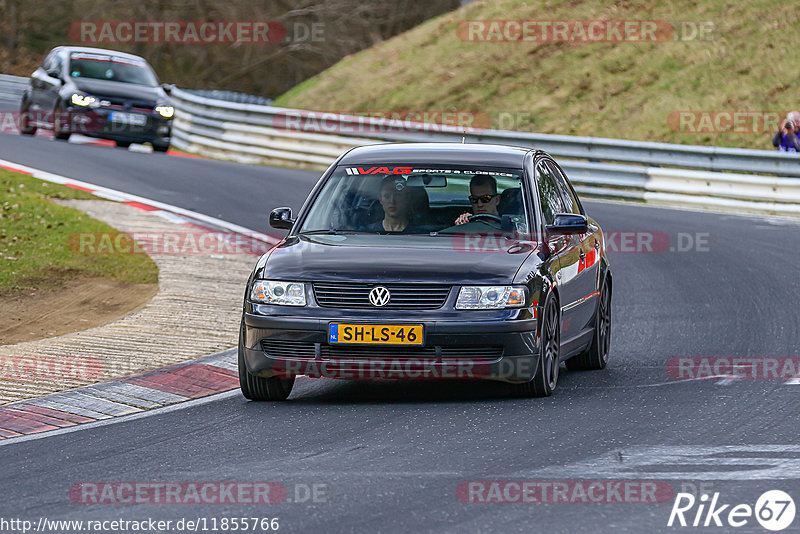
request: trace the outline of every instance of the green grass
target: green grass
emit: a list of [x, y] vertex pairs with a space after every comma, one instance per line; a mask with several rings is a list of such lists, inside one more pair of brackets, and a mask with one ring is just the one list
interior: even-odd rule
[[144, 254], [106, 254], [84, 255], [73, 252], [69, 245], [82, 232], [118, 232], [110, 226], [94, 219], [79, 210], [54, 203], [52, 199], [91, 199], [96, 197], [82, 191], [42, 181], [22, 174], [0, 169], [0, 291], [34, 288], [43, 284], [48, 285], [60, 279], [87, 277], [134, 283], [157, 283], [159, 270], [150, 257]]
[[[689, 0], [604, 2], [600, 0], [477, 0], [453, 12], [431, 20], [407, 32], [347, 58], [278, 98], [274, 105], [306, 109], [357, 112], [417, 110], [488, 112], [495, 128], [505, 116], [504, 129], [619, 138], [676, 143], [771, 149], [772, 131], [745, 133], [693, 133], [678, 131], [674, 123], [667, 123], [670, 112], [690, 110], [775, 111], [783, 117], [790, 110], [800, 108], [800, 9], [779, 9], [774, 2], [733, 0], [698, 3]], [[714, 22], [710, 40], [692, 41], [597, 43], [534, 42], [484, 43], [462, 41], [455, 32], [459, 21], [479, 19], [570, 20], [615, 19]]]

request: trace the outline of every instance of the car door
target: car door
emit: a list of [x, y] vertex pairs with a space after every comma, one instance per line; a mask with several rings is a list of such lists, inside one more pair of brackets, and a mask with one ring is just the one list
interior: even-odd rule
[[[553, 234], [545, 231], [544, 236], [550, 253], [553, 257], [551, 267], [560, 296], [562, 309], [565, 302], [570, 302], [579, 291], [573, 287], [569, 276], [565, 276], [564, 272], [565, 266], [569, 265], [571, 255], [578, 255], [574, 250], [574, 242], [569, 235]], [[536, 183], [542, 215], [542, 222], [544, 226], [553, 224], [555, 215], [566, 211], [561, 193], [554, 179], [551, 168], [545, 164], [545, 160], [539, 159], [535, 166]], [[564, 334], [570, 323], [569, 317], [562, 314], [562, 343], [567, 339]]]
[[[600, 241], [599, 227], [590, 220], [586, 233], [570, 235], [570, 247], [574, 252], [564, 256], [562, 260], [562, 283], [569, 286], [569, 299], [565, 299], [562, 304], [567, 320], [565, 335], [569, 340], [591, 331], [598, 297], [597, 288]], [[553, 160], [547, 160], [547, 164], [552, 171], [554, 180], [560, 192], [567, 213], [586, 215], [583, 208], [570, 185], [562, 169]]]

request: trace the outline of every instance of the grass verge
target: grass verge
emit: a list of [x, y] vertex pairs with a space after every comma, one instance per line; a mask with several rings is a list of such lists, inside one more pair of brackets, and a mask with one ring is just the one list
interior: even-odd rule
[[96, 278], [129, 283], [158, 283], [158, 269], [152, 259], [144, 254], [120, 254], [80, 255], [73, 252], [68, 245], [70, 237], [83, 232], [117, 232], [112, 227], [76, 209], [56, 204], [52, 199], [96, 199], [92, 194], [56, 184], [49, 183], [26, 175], [0, 169], [0, 292], [34, 289], [43, 285], [51, 287], [60, 281], [78, 278]]

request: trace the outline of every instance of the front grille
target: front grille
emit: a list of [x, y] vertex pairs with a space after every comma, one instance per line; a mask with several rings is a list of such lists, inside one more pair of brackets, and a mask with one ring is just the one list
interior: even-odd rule
[[[320, 357], [324, 359], [351, 359], [355, 358], [388, 359], [407, 359], [411, 358], [437, 360], [437, 346], [417, 347], [393, 346], [382, 346], [336, 345], [320, 344]], [[263, 339], [261, 343], [262, 350], [274, 358], [315, 358], [316, 352], [315, 343], [304, 341], [286, 341]], [[440, 347], [440, 356], [442, 360], [454, 359], [471, 360], [495, 360], [501, 358], [503, 351], [503, 346], [479, 346], [450, 346]]]
[[377, 309], [369, 302], [369, 292], [378, 285], [387, 288], [391, 295], [389, 303], [379, 309], [431, 310], [441, 308], [444, 304], [450, 292], [450, 286], [430, 284], [379, 284], [319, 282], [313, 284], [314, 293], [318, 304], [322, 307], [357, 309]]
[[374, 347], [358, 346], [321, 345], [321, 358], [338, 359], [363, 358], [386, 359], [418, 358], [436, 360], [436, 347], [387, 347], [373, 346]]
[[316, 354], [315, 345], [316, 344], [302, 341], [284, 341], [263, 339], [261, 343], [262, 350], [272, 357], [279, 358], [315, 358]]

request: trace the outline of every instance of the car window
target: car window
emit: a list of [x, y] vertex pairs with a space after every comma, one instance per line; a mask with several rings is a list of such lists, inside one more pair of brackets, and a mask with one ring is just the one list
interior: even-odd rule
[[157, 78], [148, 64], [142, 60], [106, 55], [76, 52], [71, 54], [69, 60], [69, 75], [74, 78], [85, 78], [105, 80], [154, 87], [158, 85]]
[[545, 224], [553, 224], [554, 220], [554, 216], [558, 213], [563, 213], [567, 212], [560, 191], [555, 182], [549, 167], [540, 161], [536, 167], [536, 175], [540, 201], [543, 216]]
[[[364, 166], [343, 166], [336, 169], [320, 191], [303, 222], [299, 232], [317, 232], [331, 230], [346, 232], [408, 233], [423, 234], [484, 232], [496, 230], [506, 232], [529, 232], [529, 223], [521, 170], [485, 167], [471, 167], [447, 165], [372, 164]], [[465, 214], [470, 220], [456, 222]]]
[[565, 209], [565, 213], [581, 214], [581, 210], [580, 206], [567, 182], [565, 177], [558, 167], [553, 162], [548, 160], [546, 163], [551, 170], [554, 179], [559, 189]]

